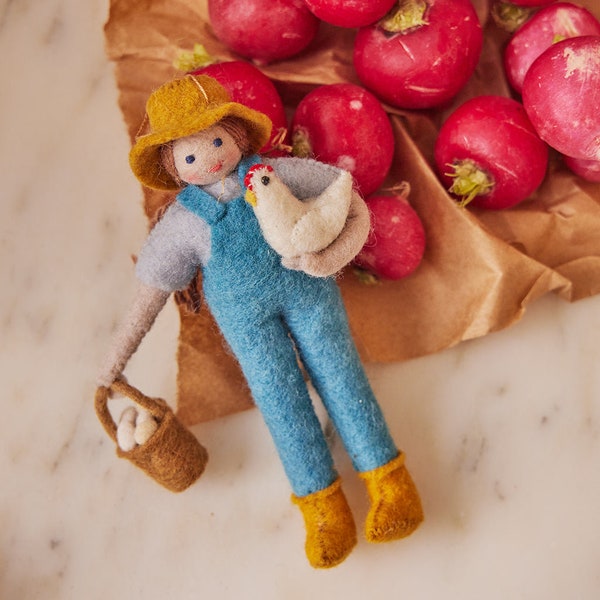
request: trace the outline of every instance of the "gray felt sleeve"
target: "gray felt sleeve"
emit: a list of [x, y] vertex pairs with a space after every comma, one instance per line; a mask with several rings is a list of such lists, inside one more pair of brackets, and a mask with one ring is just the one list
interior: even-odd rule
[[146, 285], [170, 292], [185, 288], [202, 265], [206, 263], [210, 255], [210, 229], [206, 222], [186, 209], [176, 201], [151, 231], [139, 255], [136, 266], [136, 274], [139, 280]]

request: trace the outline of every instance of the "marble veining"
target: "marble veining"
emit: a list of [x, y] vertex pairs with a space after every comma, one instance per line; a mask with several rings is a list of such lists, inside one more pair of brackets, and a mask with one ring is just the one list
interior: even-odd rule
[[[260, 416], [252, 410], [193, 428], [211, 456], [203, 479], [179, 496], [165, 491], [126, 462], [118, 460], [93, 411], [94, 376], [111, 335], [133, 289], [131, 257], [145, 236], [140, 189], [127, 168], [128, 140], [118, 107], [111, 66], [105, 58], [102, 29], [109, 8], [107, 0], [49, 0], [42, 2], [8, 0], [0, 3], [0, 66], [3, 82], [0, 97], [0, 153], [3, 165], [2, 214], [0, 225], [0, 364], [3, 414], [0, 424], [0, 599], [11, 600], [247, 598], [251, 599], [356, 598], [591, 600], [600, 597], [600, 369], [600, 297], [569, 304], [552, 295], [537, 300], [515, 326], [431, 356], [394, 365], [369, 365], [368, 374], [423, 495], [426, 524], [411, 539], [375, 548], [362, 541], [344, 565], [326, 573], [312, 571], [303, 554], [303, 526]], [[171, 399], [175, 389], [176, 309], [170, 303], [128, 368], [128, 376], [144, 390]], [[334, 435], [331, 443], [359, 524], [368, 510], [364, 490]]]

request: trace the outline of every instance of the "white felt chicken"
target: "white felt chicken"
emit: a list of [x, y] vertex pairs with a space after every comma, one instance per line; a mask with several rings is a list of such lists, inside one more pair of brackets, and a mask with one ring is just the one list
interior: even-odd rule
[[253, 207], [265, 239], [274, 250], [284, 258], [291, 258], [306, 253], [318, 252], [332, 243], [341, 232], [347, 219], [352, 192], [353, 180], [349, 172], [341, 171], [337, 178], [318, 196], [301, 200], [295, 197], [290, 190], [278, 177], [271, 166], [259, 164], [250, 169], [245, 179], [247, 189], [245, 198]]

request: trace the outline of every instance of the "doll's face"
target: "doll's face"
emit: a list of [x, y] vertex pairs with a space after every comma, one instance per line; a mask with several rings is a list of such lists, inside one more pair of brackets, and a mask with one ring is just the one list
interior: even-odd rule
[[181, 180], [187, 183], [197, 185], [208, 185], [221, 180], [231, 173], [242, 158], [242, 154], [233, 137], [222, 127], [217, 124], [197, 134], [175, 140], [173, 144], [173, 152], [174, 164]]

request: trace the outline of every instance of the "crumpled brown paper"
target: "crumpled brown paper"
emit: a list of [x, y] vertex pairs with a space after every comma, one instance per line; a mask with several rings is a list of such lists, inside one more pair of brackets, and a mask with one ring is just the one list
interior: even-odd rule
[[[409, 200], [424, 222], [428, 242], [424, 260], [416, 272], [404, 280], [369, 286], [360, 282], [349, 268], [338, 278], [359, 351], [366, 362], [392, 362], [425, 355], [509, 326], [521, 317], [529, 303], [551, 290], [570, 302], [600, 292], [600, 185], [586, 183], [568, 172], [555, 155], [545, 182], [531, 198], [513, 209], [497, 212], [459, 208], [439, 183], [432, 166], [433, 143], [440, 124], [451, 109], [469, 97], [480, 93], [511, 94], [501, 67], [501, 48], [508, 36], [491, 21], [486, 0], [474, 1], [486, 31], [485, 43], [479, 68], [453, 105], [442, 111], [401, 111], [387, 107], [397, 139], [393, 167], [384, 187], [408, 181], [411, 189]], [[143, 121], [145, 103], [150, 91], [177, 74], [172, 62], [182, 50], [190, 50], [196, 42], [204, 44], [210, 54], [224, 60], [237, 58], [212, 35], [205, 0], [111, 0], [109, 17], [105, 28], [107, 53], [114, 62], [120, 105], [132, 142]], [[179, 302], [181, 324], [178, 354], [178, 417], [189, 425], [251, 407], [252, 402], [236, 362], [223, 344], [217, 328], [206, 308], [193, 315]], [[352, 67], [352, 44], [354, 32], [324, 25], [316, 40], [301, 56], [262, 68], [276, 83], [289, 111], [308, 90], [318, 85], [346, 81], [359, 83]], [[144, 208], [149, 221], [171, 195], [144, 189]], [[596, 0], [581, 2], [600, 17]]]

